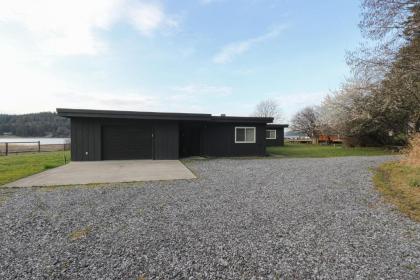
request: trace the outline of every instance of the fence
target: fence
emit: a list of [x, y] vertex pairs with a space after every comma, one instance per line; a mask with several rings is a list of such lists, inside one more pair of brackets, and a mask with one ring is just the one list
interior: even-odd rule
[[0, 156], [7, 156], [12, 154], [38, 152], [38, 153], [42, 152], [61, 151], [70, 150], [70, 143], [56, 144], [43, 144], [39, 141], [35, 141], [29, 142], [0, 142]]

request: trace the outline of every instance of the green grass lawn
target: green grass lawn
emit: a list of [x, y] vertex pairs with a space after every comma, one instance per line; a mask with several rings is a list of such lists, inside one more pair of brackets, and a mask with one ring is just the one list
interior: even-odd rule
[[352, 156], [370, 156], [385, 155], [389, 155], [396, 154], [382, 148], [370, 147], [362, 147], [348, 148], [341, 145], [326, 145], [304, 144], [297, 144], [285, 143], [285, 146], [267, 147], [267, 151], [271, 154], [287, 157], [329, 157]]
[[21, 154], [6, 156], [0, 156], [0, 186], [2, 185], [16, 180], [45, 170], [59, 166], [64, 164], [64, 156], [65, 154], [68, 162], [70, 158], [70, 151], [63, 152], [62, 150], [58, 152], [53, 152], [33, 153]]
[[385, 199], [398, 207], [398, 209], [413, 219], [420, 222], [420, 166], [409, 165], [401, 162], [392, 162], [383, 164], [377, 169], [374, 178], [374, 182], [379, 191], [384, 195]]

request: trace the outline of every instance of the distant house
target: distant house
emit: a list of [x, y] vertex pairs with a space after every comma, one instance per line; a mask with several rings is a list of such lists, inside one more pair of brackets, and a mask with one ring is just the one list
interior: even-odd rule
[[283, 146], [284, 144], [284, 128], [286, 128], [289, 126], [286, 124], [267, 124], [266, 131], [266, 142], [267, 146]]
[[267, 130], [267, 124], [272, 122], [273, 118], [252, 117], [216, 116], [208, 114], [170, 113], [119, 111], [72, 109], [64, 109], [58, 108], [57, 112], [59, 116], [71, 118], [71, 146], [72, 160], [79, 161], [88, 161], [134, 159], [177, 159], [181, 157], [198, 156], [265, 156], [266, 143], [279, 145], [283, 144], [285, 125], [270, 126]]

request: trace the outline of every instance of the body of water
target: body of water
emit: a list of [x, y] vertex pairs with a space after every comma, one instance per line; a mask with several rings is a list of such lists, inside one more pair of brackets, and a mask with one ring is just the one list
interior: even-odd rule
[[70, 142], [70, 138], [36, 138], [28, 137], [30, 138], [24, 137], [19, 138], [17, 137], [0, 137], [0, 143], [3, 142], [7, 142], [11, 143], [18, 142], [35, 142], [40, 141], [41, 145], [52, 144], [63, 144], [68, 143]]

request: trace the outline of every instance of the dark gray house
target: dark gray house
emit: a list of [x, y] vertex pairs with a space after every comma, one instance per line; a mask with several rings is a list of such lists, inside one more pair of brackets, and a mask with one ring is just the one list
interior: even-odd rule
[[181, 157], [198, 156], [265, 156], [266, 140], [266, 124], [272, 122], [274, 118], [218, 116], [213, 116], [209, 114], [169, 113], [118, 111], [74, 109], [66, 109], [58, 108], [57, 112], [59, 116], [71, 118], [71, 155], [73, 161], [87, 161], [133, 159], [177, 159]]
[[266, 145], [269, 146], [283, 146], [284, 144], [284, 128], [286, 128], [289, 126], [286, 124], [267, 124], [266, 129]]

